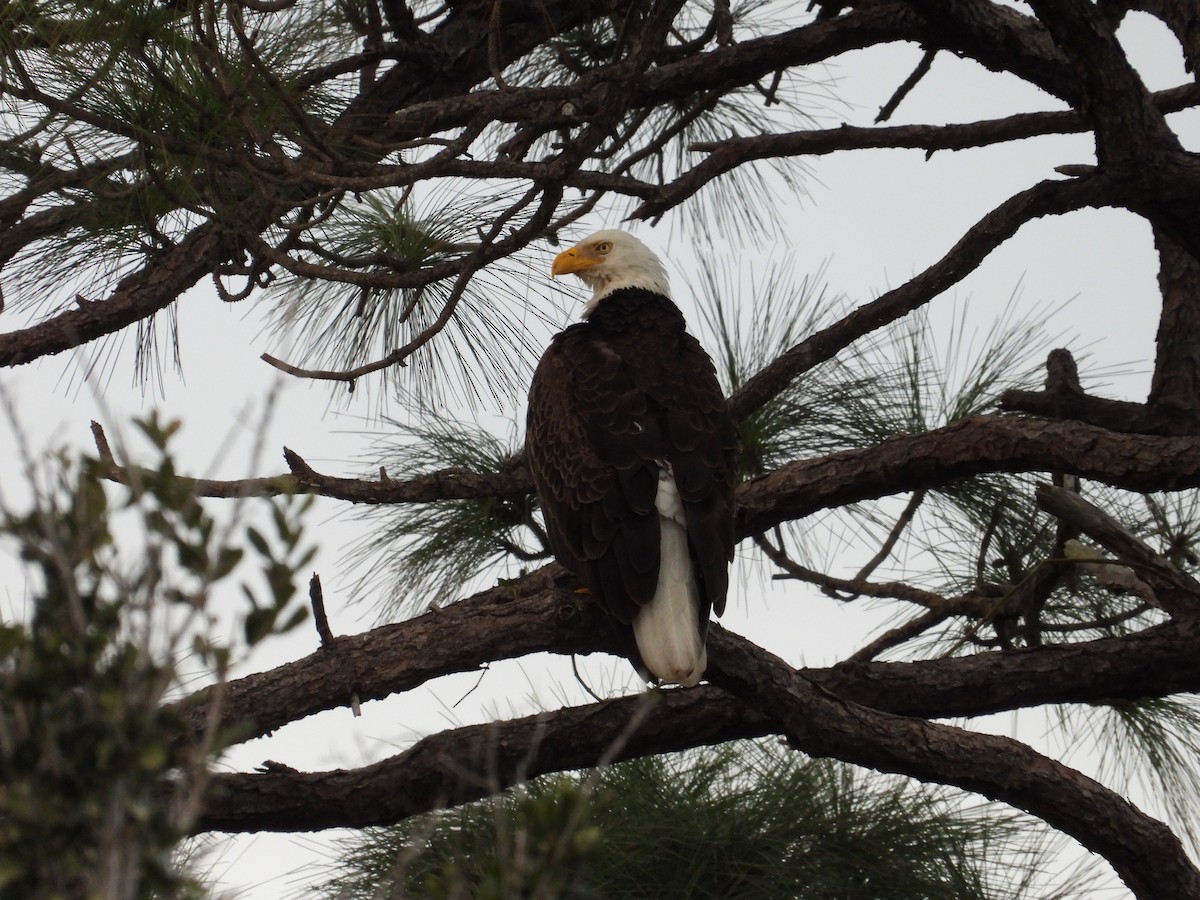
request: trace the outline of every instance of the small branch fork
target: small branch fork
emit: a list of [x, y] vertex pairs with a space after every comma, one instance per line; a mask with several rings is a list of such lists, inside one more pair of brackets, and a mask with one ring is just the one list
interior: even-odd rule
[[1098, 397], [1084, 392], [1079, 382], [1076, 364], [1069, 351], [1060, 348], [1050, 352], [1047, 362], [1047, 378], [1044, 391], [1010, 389], [1001, 394], [999, 406], [1002, 410], [1025, 412], [1060, 420], [1072, 420], [1089, 423], [1115, 432], [1166, 435], [1188, 435], [1200, 432], [1200, 424], [1192, 410], [1151, 401], [1142, 403]]

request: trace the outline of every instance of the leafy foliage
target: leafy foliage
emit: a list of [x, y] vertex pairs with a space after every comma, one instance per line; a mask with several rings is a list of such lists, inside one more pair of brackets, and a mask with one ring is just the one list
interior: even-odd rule
[[[0, 625], [0, 894], [27, 897], [174, 897], [196, 888], [173, 864], [172, 853], [197, 813], [209, 755], [220, 748], [213, 734], [198, 739], [165, 701], [182, 691], [197, 665], [221, 679], [229, 664], [233, 647], [212, 637], [215, 611], [209, 601], [214, 587], [232, 577], [242, 559], [241, 536], [221, 527], [175, 472], [168, 445], [178, 426], [151, 418], [138, 425], [160, 454], [158, 467], [142, 470], [115, 504], [106, 485], [107, 463], [55, 457], [32, 510], [3, 513], [0, 538], [17, 549], [31, 576], [29, 619]], [[272, 600], [253, 609], [246, 620], [249, 643], [292, 626], [297, 616], [280, 617], [291, 595], [296, 569], [272, 550], [268, 539], [254, 530], [251, 544], [262, 545]], [[303, 534], [297, 516], [278, 511], [275, 520], [283, 544], [295, 547]], [[121, 548], [136, 545], [132, 560]]]

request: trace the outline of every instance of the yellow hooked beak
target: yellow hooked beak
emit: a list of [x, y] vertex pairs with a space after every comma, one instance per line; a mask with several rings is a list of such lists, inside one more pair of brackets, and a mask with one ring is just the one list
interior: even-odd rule
[[551, 273], [552, 277], [574, 273], [581, 271], [603, 262], [604, 257], [590, 254], [578, 246], [578, 245], [560, 253], [556, 256], [552, 266]]

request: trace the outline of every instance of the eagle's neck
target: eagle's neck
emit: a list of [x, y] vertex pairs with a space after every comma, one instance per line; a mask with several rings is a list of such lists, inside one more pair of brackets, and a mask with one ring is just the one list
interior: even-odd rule
[[623, 288], [606, 295], [603, 302], [586, 315], [588, 327], [610, 336], [633, 331], [638, 333], [657, 332], [679, 332], [685, 330], [683, 314], [669, 296], [640, 288]]
[[584, 276], [587, 284], [593, 288], [593, 295], [587, 304], [583, 313], [583, 318], [590, 318], [603, 300], [618, 291], [629, 289], [637, 289], [662, 296], [670, 300], [671, 295], [668, 277], [665, 269], [656, 257], [649, 257], [638, 265], [625, 268], [618, 274], [597, 273]]

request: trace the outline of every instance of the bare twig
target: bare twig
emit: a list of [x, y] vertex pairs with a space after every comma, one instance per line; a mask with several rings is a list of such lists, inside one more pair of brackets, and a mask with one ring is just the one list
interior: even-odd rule
[[583, 678], [578, 668], [577, 658], [576, 654], [572, 654], [571, 659], [572, 670], [577, 681], [587, 694], [598, 702], [603, 702], [603, 698], [598, 695], [587, 683]]
[[310, 578], [309, 587], [310, 602], [313, 612], [315, 625], [322, 647], [332, 646], [335, 641], [335, 637], [330, 627], [324, 603], [322, 585], [318, 574], [314, 572]]
[[[792, 560], [782, 551], [775, 547], [760, 534], [754, 537], [754, 541], [774, 563], [784, 569], [786, 574], [775, 577], [801, 580], [821, 587], [828, 594], [844, 601], [852, 600], [859, 596], [904, 600], [932, 610], [958, 610], [964, 598], [948, 598], [898, 582], [886, 583], [877, 583], [839, 578], [806, 568]], [[841, 592], [850, 596], [841, 596], [835, 592]]]
[[891, 116], [903, 100], [929, 71], [937, 52], [937, 48], [926, 49], [914, 70], [900, 85], [889, 100], [881, 108], [874, 121], [878, 123], [889, 120]]
[[891, 553], [903, 532], [911, 522], [926, 495], [926, 490], [915, 491], [879, 550], [851, 580], [856, 581], [862, 581], [868, 578], [874, 571]]
[[92, 420], [90, 425], [100, 462], [105, 464], [110, 467], [116, 467], [116, 462], [103, 428], [99, 422]]
[[919, 636], [947, 619], [949, 615], [947, 611], [931, 609], [901, 625], [891, 629], [849, 656], [845, 662], [867, 662], [874, 659], [883, 652]]

